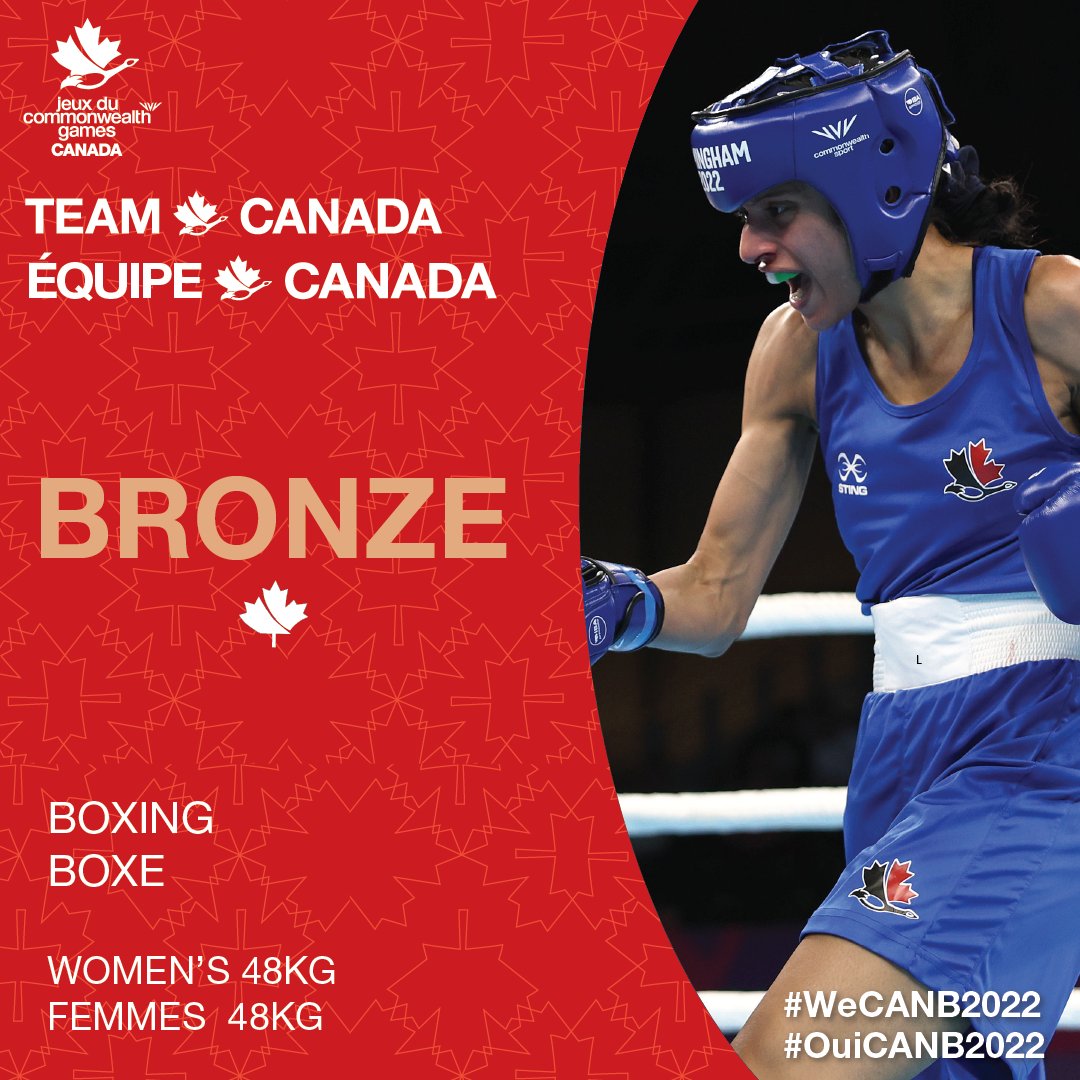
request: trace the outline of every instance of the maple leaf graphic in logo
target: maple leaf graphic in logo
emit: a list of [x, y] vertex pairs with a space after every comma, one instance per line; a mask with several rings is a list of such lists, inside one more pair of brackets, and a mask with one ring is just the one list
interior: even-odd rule
[[229, 263], [227, 268], [218, 271], [215, 281], [226, 290], [222, 296], [221, 300], [247, 300], [256, 292], [270, 284], [270, 281], [259, 281], [259, 269], [249, 269], [245, 260], [238, 257]]
[[1016, 486], [1015, 482], [1002, 479], [1003, 467], [992, 459], [992, 449], [986, 445], [986, 441], [984, 437], [977, 442], [969, 441], [963, 450], [950, 450], [950, 457], [942, 461], [954, 481], [944, 488], [944, 493], [950, 493], [967, 502], [976, 502], [997, 493], [1008, 491]]
[[83, 25], [75, 28], [74, 33], [78, 43], [70, 36], [63, 42], [57, 41], [57, 51], [50, 55], [72, 74], [61, 81], [61, 87], [76, 87], [87, 90], [93, 90], [100, 87], [115, 75], [138, 62], [138, 58], [129, 58], [114, 68], [107, 68], [119, 55], [119, 40], [100, 39], [100, 27], [93, 27], [88, 18]]
[[890, 913], [910, 919], [919, 919], [918, 914], [909, 908], [896, 906], [902, 904], [907, 905], [919, 895], [908, 883], [915, 876], [910, 870], [911, 860], [902, 863], [894, 858], [890, 867], [876, 860], [871, 865], [862, 869], [863, 886], [852, 891], [849, 895], [855, 898], [867, 909], [879, 913]]
[[262, 598], [253, 603], [245, 601], [245, 612], [239, 616], [243, 622], [260, 634], [270, 634], [272, 638], [272, 646], [276, 648], [276, 636], [280, 634], [288, 635], [298, 622], [306, 618], [306, 603], [287, 602], [288, 590], [280, 589], [276, 580], [270, 589], [262, 589]]
[[226, 214], [214, 218], [217, 208], [216, 204], [209, 204], [199, 192], [195, 191], [184, 203], [177, 205], [174, 215], [185, 227], [180, 230], [180, 234], [203, 235], [215, 226], [227, 220]]
[[909, 903], [919, 895], [908, 883], [915, 876], [910, 870], [911, 860], [902, 863], [894, 858], [886, 884], [886, 897], [893, 902]]
[[1003, 466], [999, 465], [990, 457], [992, 450], [986, 446], [985, 437], [977, 443], [969, 443], [969, 454], [972, 471], [978, 481], [985, 486], [989, 486], [1000, 479], [1003, 471]]

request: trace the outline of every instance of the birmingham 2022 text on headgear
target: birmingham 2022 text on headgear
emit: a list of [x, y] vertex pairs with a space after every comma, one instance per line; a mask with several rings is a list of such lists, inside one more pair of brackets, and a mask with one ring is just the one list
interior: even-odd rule
[[846, 42], [827, 46], [819, 52], [777, 60], [755, 80], [693, 116], [692, 149], [702, 183], [713, 207], [730, 214], [771, 188], [790, 181], [806, 182], [827, 198], [846, 228], [864, 301], [892, 281], [911, 273], [928, 221], [931, 202], [944, 165], [956, 155], [957, 145], [946, 129], [954, 120], [930, 72], [917, 66], [909, 52], [892, 50], [886, 31], [870, 31]]

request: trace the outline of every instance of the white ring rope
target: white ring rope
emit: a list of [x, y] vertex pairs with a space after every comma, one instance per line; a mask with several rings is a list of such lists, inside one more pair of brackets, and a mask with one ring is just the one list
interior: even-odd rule
[[[847, 788], [837, 787], [731, 791], [727, 792], [622, 794], [618, 796], [630, 836], [743, 833], [773, 831], [827, 831], [841, 828]], [[872, 620], [863, 614], [853, 593], [787, 593], [760, 597], [740, 640], [811, 634], [872, 634]], [[699, 996], [720, 1031], [737, 1033], [763, 996], [765, 991], [701, 991]], [[1080, 1031], [1080, 989], [1072, 991], [1057, 1030]]]
[[[618, 796], [630, 835], [639, 836], [674, 834], [757, 832], [776, 830], [827, 831], [840, 828], [846, 793], [845, 788], [805, 788], [740, 792], [625, 794]], [[810, 634], [872, 634], [872, 620], [861, 613], [861, 607], [853, 593], [791, 593], [760, 596], [740, 640]]]
[[633, 836], [720, 834], [778, 831], [832, 831], [841, 827], [847, 788], [841, 787], [822, 787], [709, 792], [622, 794], [618, 796], [628, 832]]
[[872, 618], [862, 614], [860, 602], [850, 593], [806, 593], [767, 594], [760, 597], [751, 614], [744, 632], [739, 640], [743, 640], [812, 634], [816, 635], [869, 634], [873, 632]]

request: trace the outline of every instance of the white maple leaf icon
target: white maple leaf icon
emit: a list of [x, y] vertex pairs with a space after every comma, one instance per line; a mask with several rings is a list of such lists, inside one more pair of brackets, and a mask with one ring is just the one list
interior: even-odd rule
[[[224, 215], [213, 219], [217, 209], [216, 204], [209, 204], [197, 190], [183, 203], [177, 205], [174, 215], [185, 227], [180, 230], [181, 234], [201, 235], [228, 218]], [[226, 284], [220, 281], [220, 275], [227, 271], [220, 271], [218, 280], [218, 284]], [[259, 276], [256, 270], [255, 277]]]
[[230, 261], [227, 268], [218, 271], [215, 281], [226, 290], [221, 299], [246, 300], [258, 290], [270, 284], [270, 281], [258, 281], [260, 270], [248, 268], [246, 261], [238, 257]]
[[196, 190], [188, 199], [188, 204], [194, 213], [204, 222], [209, 220], [216, 213], [216, 204], [209, 204], [203, 196]]
[[276, 636], [280, 634], [288, 635], [298, 622], [306, 618], [306, 604], [287, 602], [288, 590], [281, 589], [275, 580], [271, 588], [262, 590], [262, 598], [253, 603], [245, 601], [245, 612], [239, 616], [243, 622], [260, 634], [270, 634], [272, 638], [272, 646], [276, 648]]
[[129, 58], [117, 67], [105, 70], [119, 55], [119, 40], [100, 39], [100, 27], [93, 27], [88, 18], [82, 26], [76, 27], [74, 32], [79, 44], [70, 36], [63, 42], [57, 41], [57, 49], [51, 57], [70, 71], [70, 76], [62, 81], [62, 87], [75, 86], [85, 89], [93, 89], [99, 87], [120, 71], [138, 62], [137, 58]]

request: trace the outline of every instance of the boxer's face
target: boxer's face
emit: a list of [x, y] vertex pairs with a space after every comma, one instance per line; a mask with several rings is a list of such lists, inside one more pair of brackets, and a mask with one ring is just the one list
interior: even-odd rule
[[820, 331], [832, 326], [855, 308], [861, 293], [845, 231], [826, 199], [810, 186], [798, 181], [777, 186], [750, 201], [737, 213], [743, 223], [739, 251], [741, 259], [770, 274], [793, 273], [799, 275], [785, 283], [789, 291], [789, 303], [803, 318], [809, 328]]

